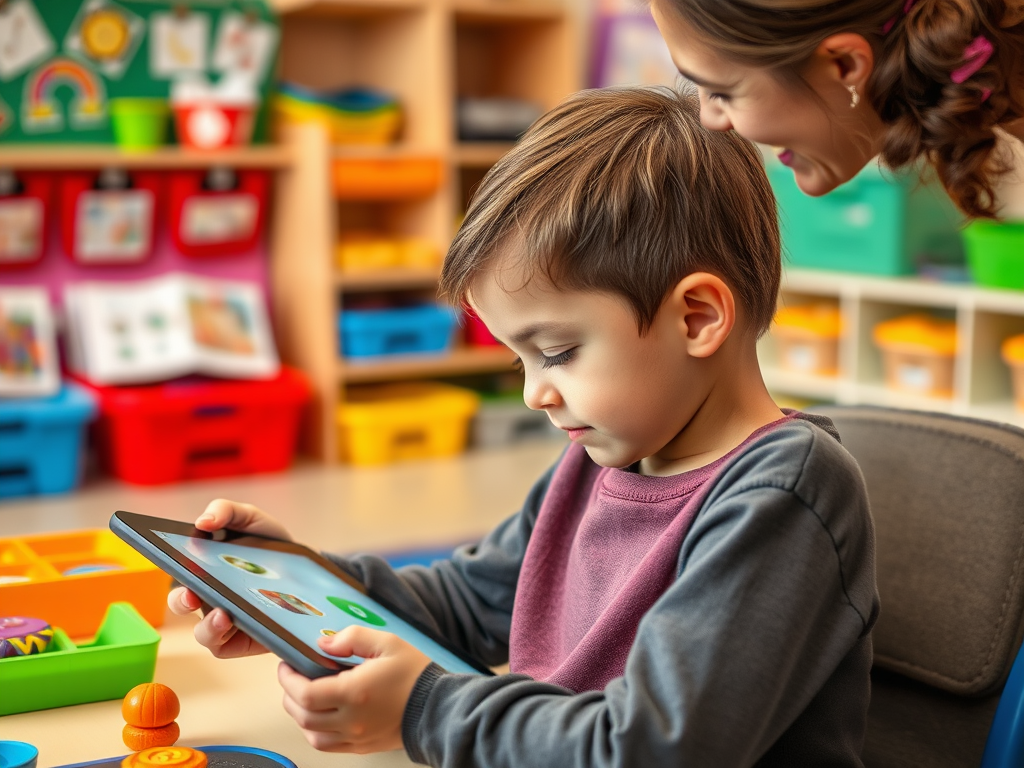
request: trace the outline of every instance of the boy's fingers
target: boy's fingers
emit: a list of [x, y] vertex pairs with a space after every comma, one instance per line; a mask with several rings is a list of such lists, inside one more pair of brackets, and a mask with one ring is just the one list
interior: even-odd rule
[[229, 640], [236, 630], [229, 616], [223, 610], [215, 609], [194, 626], [194, 635], [197, 641], [202, 645], [213, 650], [220, 647]]
[[[281, 662], [278, 667], [278, 679], [287, 697], [304, 710], [312, 712], [323, 712], [336, 711], [344, 696], [338, 690], [339, 676], [332, 676], [311, 680], [297, 672], [285, 663]], [[344, 671], [339, 675], [345, 675]]]
[[167, 600], [168, 606], [172, 612], [178, 615], [189, 615], [202, 607], [201, 599], [189, 590], [183, 587], [178, 587], [169, 592]]
[[197, 520], [195, 525], [198, 529], [209, 532], [227, 528], [271, 536], [277, 538], [291, 539], [289, 534], [279, 523], [255, 506], [223, 499], [216, 499], [208, 504], [204, 512]]
[[319, 647], [330, 655], [339, 657], [358, 656], [366, 659], [381, 656], [387, 649], [387, 645], [394, 635], [382, 631], [360, 626], [350, 626], [334, 635], [317, 639]]
[[302, 729], [314, 731], [329, 731], [338, 727], [337, 719], [338, 713], [337, 709], [317, 711], [309, 710], [302, 707], [285, 691], [282, 697], [283, 707]]

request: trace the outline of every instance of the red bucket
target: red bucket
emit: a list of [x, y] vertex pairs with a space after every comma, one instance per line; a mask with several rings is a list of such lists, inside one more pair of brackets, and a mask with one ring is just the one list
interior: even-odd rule
[[256, 114], [255, 105], [245, 104], [224, 104], [213, 101], [198, 101], [174, 104], [175, 121], [179, 143], [188, 148], [208, 150], [247, 145], [251, 142]]

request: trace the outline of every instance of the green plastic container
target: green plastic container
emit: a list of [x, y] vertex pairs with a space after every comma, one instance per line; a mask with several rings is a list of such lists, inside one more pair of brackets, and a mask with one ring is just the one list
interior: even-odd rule
[[96, 636], [91, 642], [75, 645], [61, 629], [55, 628], [53, 639], [47, 651], [41, 654], [0, 659], [0, 716], [10, 714], [98, 701], [122, 698], [135, 686], [153, 679], [160, 636], [129, 603], [119, 602], [110, 605]]
[[920, 263], [962, 265], [964, 261], [963, 243], [959, 231], [963, 219], [938, 183], [922, 183], [918, 171], [902, 172], [883, 171], [875, 164], [869, 165], [850, 181], [824, 196], [811, 198], [798, 188], [792, 171], [771, 156], [766, 159], [766, 169], [778, 202], [783, 241], [785, 264], [789, 266], [892, 276], [912, 274]]
[[110, 102], [113, 132], [118, 145], [126, 149], [151, 149], [163, 145], [167, 138], [167, 130], [170, 111], [167, 100], [158, 98], [113, 98]]
[[1024, 290], [1024, 221], [998, 222], [978, 220], [966, 227], [963, 233], [971, 276], [974, 282], [980, 286]]

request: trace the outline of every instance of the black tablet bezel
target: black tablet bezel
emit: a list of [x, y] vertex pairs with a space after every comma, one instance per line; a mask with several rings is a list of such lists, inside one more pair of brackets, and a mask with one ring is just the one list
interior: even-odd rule
[[[307, 558], [341, 580], [347, 585], [374, 600], [414, 628], [484, 675], [494, 675], [491, 670], [456, 647], [385, 599], [369, 591], [365, 585], [331, 561], [305, 545], [265, 536], [225, 529], [211, 533], [200, 530], [191, 524], [119, 510], [113, 517], [219, 595], [234, 608], [275, 636], [283, 640], [306, 659], [329, 674], [358, 666], [335, 661], [316, 652], [308, 645], [224, 584], [211, 574], [160, 537], [157, 532], [181, 535], [197, 539], [230, 543], [298, 555]], [[139, 551], [150, 560], [148, 552]]]

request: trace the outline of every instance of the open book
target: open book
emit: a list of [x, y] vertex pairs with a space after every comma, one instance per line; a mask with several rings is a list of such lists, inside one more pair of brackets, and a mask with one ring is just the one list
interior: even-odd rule
[[137, 282], [84, 282], [65, 286], [65, 308], [67, 315], [67, 351], [69, 368], [93, 383], [101, 385], [147, 383], [197, 373], [229, 378], [270, 378], [277, 374], [280, 367], [260, 288], [254, 283], [217, 280], [182, 274], [172, 274]]
[[60, 391], [60, 380], [54, 318], [46, 289], [30, 287], [1, 287], [0, 292], [0, 397], [48, 396]]

